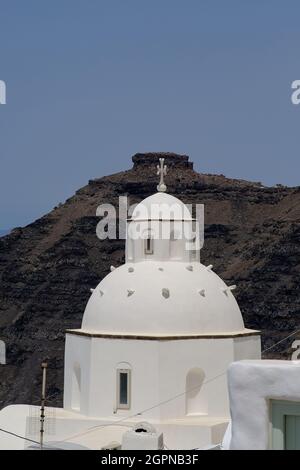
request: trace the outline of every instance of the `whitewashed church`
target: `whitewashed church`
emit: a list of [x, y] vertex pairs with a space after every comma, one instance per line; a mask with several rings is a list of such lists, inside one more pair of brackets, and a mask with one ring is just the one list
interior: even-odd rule
[[[136, 448], [144, 444], [127, 444], [131, 431], [142, 427], [169, 449], [190, 449], [203, 447], [221, 442], [230, 418], [230, 411], [226, 370], [232, 362], [247, 359], [261, 359], [260, 333], [245, 328], [240, 310], [232, 291], [235, 286], [227, 286], [213, 270], [212, 265], [206, 266], [200, 263], [200, 249], [190, 249], [195, 221], [187, 207], [178, 199], [166, 193], [164, 178], [165, 168], [162, 160], [159, 170], [161, 178], [157, 192], [137, 205], [127, 225], [126, 264], [112, 270], [93, 291], [86, 307], [80, 329], [67, 331], [65, 353], [64, 408], [52, 410], [53, 430], [45, 433], [45, 445], [61, 448]], [[32, 406], [15, 404], [0, 411], [0, 425], [38, 442], [38, 432], [32, 430]], [[6, 435], [0, 438], [0, 448], [25, 448], [34, 444]]]
[[81, 329], [68, 331], [66, 338], [64, 409], [75, 411], [86, 416], [108, 419], [112, 422], [128, 416], [148, 421], [163, 432], [168, 448], [191, 448], [220, 438], [227, 425], [229, 413], [226, 373], [228, 365], [235, 360], [260, 358], [260, 333], [245, 328], [240, 310], [230, 288], [214, 272], [211, 266], [206, 267], [200, 263], [200, 251], [188, 249], [194, 220], [185, 205], [178, 199], [162, 191], [164, 184], [159, 184], [157, 193], [147, 198], [136, 207], [128, 224], [128, 236], [126, 242], [126, 263], [114, 270], [102, 280], [92, 294], [85, 311]]

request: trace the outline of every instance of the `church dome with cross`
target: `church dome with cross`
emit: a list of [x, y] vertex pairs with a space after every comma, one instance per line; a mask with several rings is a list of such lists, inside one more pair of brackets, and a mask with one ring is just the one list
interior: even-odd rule
[[[217, 416], [220, 429], [226, 424], [229, 414], [226, 374], [220, 375], [232, 361], [245, 358], [260, 358], [260, 333], [245, 328], [240, 310], [233, 294], [234, 285], [227, 285], [213, 270], [213, 265], [204, 266], [200, 261], [200, 251], [202, 240], [200, 224], [203, 228], [203, 210], [190, 207], [166, 192], [165, 178], [167, 171], [164, 158], [157, 159], [160, 179], [156, 193], [137, 204], [127, 220], [127, 227], [125, 263], [118, 267], [111, 266], [111, 271], [93, 291], [86, 307], [80, 329], [67, 330], [66, 339], [64, 407], [85, 416], [96, 417], [112, 422], [124, 417], [124, 412], [137, 417], [143, 409], [143, 418], [158, 425], [163, 424], [167, 440], [173, 448], [182, 448], [183, 442], [182, 435], [188, 440], [188, 448], [194, 448], [199, 441], [206, 443], [215, 426]], [[219, 378], [214, 382], [209, 382], [204, 388], [204, 379], [215, 375]], [[181, 437], [179, 441], [174, 432], [174, 423]], [[177, 396], [176, 402], [168, 400], [171, 396]], [[163, 404], [154, 407], [153, 402]], [[194, 419], [199, 419], [197, 428]]]
[[111, 273], [104, 278], [93, 292], [86, 308], [82, 323], [82, 330], [108, 334], [153, 336], [174, 336], [243, 333], [245, 329], [241, 313], [232, 291], [236, 286], [227, 286], [213, 270], [211, 266], [204, 266], [200, 261], [199, 228], [189, 209], [183, 202], [171, 195], [167, 194], [164, 179], [166, 168], [162, 160], [158, 168], [160, 182], [157, 188], [158, 192], [144, 200], [136, 206], [128, 223], [128, 230], [126, 244], [126, 263], [118, 268], [111, 268]]
[[[156, 193], [137, 204], [127, 220], [126, 254], [125, 263], [118, 267], [111, 266], [110, 272], [93, 291], [84, 312], [81, 328], [66, 330], [64, 373], [64, 395], [63, 408], [56, 409], [56, 424], [54, 444], [66, 442], [65, 436], [71, 433], [67, 442], [73, 448], [75, 442], [92, 449], [161, 449], [164, 440], [169, 449], [187, 449], [204, 448], [221, 441], [230, 420], [230, 411], [226, 372], [230, 363], [244, 359], [259, 359], [261, 354], [260, 332], [245, 328], [240, 310], [233, 294], [235, 286], [226, 284], [213, 270], [213, 265], [204, 266], [200, 261], [200, 249], [202, 245], [203, 209], [192, 208], [166, 192], [167, 188], [164, 180], [167, 170], [161, 155], [154, 154], [160, 180]], [[30, 421], [32, 406], [21, 409], [19, 405], [5, 408], [1, 413], [2, 423], [13, 423], [22, 412], [17, 436], [22, 434]], [[35, 437], [28, 431], [30, 438]]]

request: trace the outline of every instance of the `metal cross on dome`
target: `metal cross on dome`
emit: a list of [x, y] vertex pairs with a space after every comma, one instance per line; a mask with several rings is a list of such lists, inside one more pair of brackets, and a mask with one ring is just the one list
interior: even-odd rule
[[157, 187], [157, 191], [162, 192], [166, 192], [167, 188], [167, 187], [164, 182], [164, 177], [167, 173], [167, 165], [164, 165], [164, 158], [159, 158], [160, 165], [157, 165], [157, 175], [160, 175], [160, 181]]

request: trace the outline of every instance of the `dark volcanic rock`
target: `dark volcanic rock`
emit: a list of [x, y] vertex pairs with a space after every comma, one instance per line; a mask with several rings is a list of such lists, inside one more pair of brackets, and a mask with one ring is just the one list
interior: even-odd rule
[[[258, 183], [229, 179], [221, 175], [197, 174], [186, 155], [150, 153], [134, 155], [132, 170], [94, 180], [50, 213], [24, 228], [15, 229], [8, 235], [0, 239], [0, 336], [7, 344], [7, 365], [0, 367], [0, 408], [11, 403], [37, 403], [39, 399], [41, 375], [40, 362], [46, 358], [49, 364], [48, 403], [62, 405], [64, 342], [65, 328], [78, 328], [91, 290], [109, 271], [109, 266], [124, 263], [124, 240], [111, 240], [99, 241], [96, 235], [97, 218], [96, 209], [100, 203], [118, 204], [118, 196], [128, 195], [132, 205], [155, 192], [157, 183], [156, 168], [159, 157], [163, 156], [170, 169], [166, 179], [168, 192], [180, 198], [186, 203], [205, 203], [205, 243], [201, 255], [202, 263], [213, 263], [215, 271], [228, 282], [237, 284], [236, 295], [248, 327], [262, 330], [264, 347], [268, 348], [300, 326], [300, 188], [287, 188], [282, 186], [267, 188]], [[269, 357], [289, 357], [292, 337], [266, 352]]]

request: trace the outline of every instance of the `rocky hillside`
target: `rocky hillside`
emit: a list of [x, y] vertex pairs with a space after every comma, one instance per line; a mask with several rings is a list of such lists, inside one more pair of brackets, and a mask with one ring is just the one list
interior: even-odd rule
[[[118, 204], [118, 196], [128, 195], [132, 204], [154, 193], [157, 183], [156, 166], [160, 154], [150, 153], [134, 155], [132, 170], [93, 180], [64, 203], [45, 216], [24, 228], [15, 229], [11, 234], [0, 239], [0, 338], [7, 343], [7, 365], [0, 366], [0, 408], [10, 403], [38, 403], [40, 391], [40, 363], [45, 357], [49, 361], [48, 404], [62, 405], [64, 342], [65, 329], [79, 327], [90, 291], [109, 271], [109, 266], [124, 263], [124, 240], [99, 241], [95, 234], [97, 225], [96, 208], [101, 203]], [[169, 167], [167, 179], [168, 192], [180, 198], [186, 203], [205, 203], [205, 243], [202, 252], [202, 262], [214, 264], [215, 271], [225, 280], [238, 286], [235, 292], [248, 327], [262, 330], [264, 348], [268, 348], [300, 326], [300, 188], [275, 187], [267, 188], [258, 183], [229, 179], [221, 176], [196, 173], [187, 155], [163, 154]], [[289, 357], [292, 337], [266, 352], [271, 357]]]
[[0, 237], [4, 236], [10, 232], [10, 230], [0, 230]]

